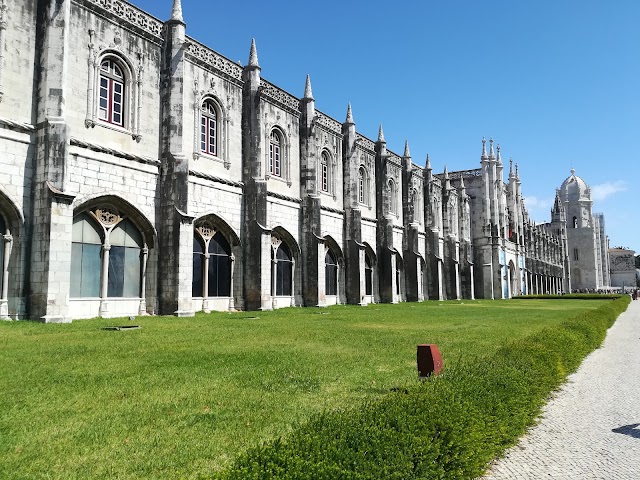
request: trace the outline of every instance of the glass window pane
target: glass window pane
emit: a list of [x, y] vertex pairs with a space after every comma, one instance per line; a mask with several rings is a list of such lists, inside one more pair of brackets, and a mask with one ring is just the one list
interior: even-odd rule
[[123, 296], [127, 298], [140, 298], [141, 276], [141, 250], [138, 248], [125, 248], [124, 267], [124, 281]]
[[124, 274], [125, 252], [125, 247], [119, 246], [112, 246], [110, 250], [108, 270], [108, 286], [107, 293], [108, 297], [122, 297], [124, 292]]
[[212, 255], [209, 260], [209, 290], [208, 295], [212, 297], [226, 297], [230, 296], [230, 260], [228, 256], [216, 255]]
[[102, 246], [91, 244], [82, 244], [81, 265], [81, 286], [80, 297], [100, 297], [100, 292], [101, 255]]
[[203, 297], [203, 266], [204, 258], [201, 253], [196, 253], [194, 248], [193, 261], [192, 288], [192, 297]]
[[124, 222], [125, 236], [125, 246], [130, 247], [134, 247], [143, 248], [144, 244], [142, 236], [135, 225], [129, 220], [125, 220]]
[[209, 253], [230, 256], [231, 252], [230, 246], [223, 234], [218, 231], [215, 236], [210, 240], [209, 247]]

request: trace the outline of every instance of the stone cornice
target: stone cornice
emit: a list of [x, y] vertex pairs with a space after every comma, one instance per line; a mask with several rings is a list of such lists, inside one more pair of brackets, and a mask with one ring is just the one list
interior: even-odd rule
[[367, 151], [367, 152], [375, 155], [375, 143], [366, 137], [359, 133], [356, 133], [356, 141], [358, 146], [363, 150]]
[[186, 53], [188, 59], [226, 77], [238, 85], [243, 85], [242, 76], [243, 69], [242, 66], [230, 60], [190, 37], [187, 37], [188, 45]]
[[325, 114], [317, 110], [316, 109], [317, 119], [317, 125], [324, 129], [341, 137], [342, 137], [342, 124]]
[[231, 186], [239, 188], [244, 188], [244, 183], [222, 178], [217, 176], [211, 175], [189, 169], [189, 175], [199, 178], [209, 180], [214, 182]]
[[301, 200], [274, 192], [269, 191], [267, 194], [270, 198], [271, 197], [287, 201], [294, 203], [301, 204]]
[[135, 161], [141, 163], [158, 166], [161, 162], [159, 160], [148, 157], [145, 157], [118, 150], [87, 142], [71, 137], [70, 141], [70, 145], [80, 147], [97, 152], [111, 155], [117, 157]]
[[72, 0], [72, 2], [92, 10], [117, 24], [141, 33], [158, 44], [163, 43], [163, 35], [164, 23], [151, 15], [123, 0]]
[[284, 109], [290, 113], [300, 117], [300, 100], [296, 97], [281, 89], [269, 82], [263, 79], [261, 79], [259, 91], [262, 98], [271, 103]]
[[0, 128], [4, 128], [17, 131], [24, 133], [32, 133], [35, 129], [34, 125], [29, 124], [25, 123], [17, 122], [4, 118], [0, 118]]

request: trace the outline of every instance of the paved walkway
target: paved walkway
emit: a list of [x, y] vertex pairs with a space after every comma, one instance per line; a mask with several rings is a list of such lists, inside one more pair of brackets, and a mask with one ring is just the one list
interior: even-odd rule
[[640, 480], [640, 301], [633, 301], [609, 331], [603, 346], [588, 356], [578, 370], [552, 399], [545, 408], [540, 423], [535, 427], [493, 467], [485, 479], [489, 480], [546, 479]]

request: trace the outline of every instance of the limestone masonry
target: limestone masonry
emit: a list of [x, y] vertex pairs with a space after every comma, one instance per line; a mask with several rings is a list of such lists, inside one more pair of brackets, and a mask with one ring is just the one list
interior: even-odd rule
[[479, 168], [463, 171], [434, 173], [428, 157], [425, 168], [414, 164], [407, 144], [401, 156], [387, 149], [382, 127], [375, 142], [358, 133], [350, 104], [343, 123], [317, 110], [308, 76], [301, 99], [263, 79], [255, 42], [251, 43], [247, 65], [241, 66], [186, 35], [180, 0], [174, 0], [170, 19], [163, 23], [123, 0], [0, 0], [0, 233], [3, 237], [0, 318], [65, 322], [79, 318], [124, 316], [151, 313], [191, 316], [197, 311], [280, 308], [295, 305], [315, 306], [469, 298], [505, 298], [528, 293], [557, 293], [610, 285], [608, 250], [603, 217], [592, 213], [591, 191], [574, 171], [557, 192], [550, 224], [534, 225], [523, 203], [518, 166], [503, 164], [499, 145], [483, 140]]

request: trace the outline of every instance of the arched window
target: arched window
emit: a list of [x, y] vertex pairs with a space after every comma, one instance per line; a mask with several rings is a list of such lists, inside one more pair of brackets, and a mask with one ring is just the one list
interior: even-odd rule
[[197, 297], [231, 297], [231, 247], [225, 236], [219, 231], [214, 230], [209, 224], [205, 223], [196, 227], [194, 234], [193, 251], [193, 263], [192, 296]]
[[326, 295], [337, 295], [338, 279], [338, 266], [336, 258], [332, 251], [330, 249], [326, 251], [325, 260], [325, 291]]
[[276, 176], [281, 177], [281, 164], [282, 142], [282, 138], [280, 133], [275, 129], [271, 133], [270, 138], [269, 161], [269, 170], [270, 174]]
[[[85, 212], [75, 216], [72, 231], [71, 285], [70, 292], [72, 297], [80, 298], [95, 297], [111, 297], [140, 298], [142, 278], [142, 250], [144, 246], [142, 235], [131, 221], [107, 210], [97, 210], [95, 216]], [[101, 218], [105, 221], [98, 222], [96, 218]]]
[[388, 193], [390, 198], [389, 199], [389, 209], [390, 213], [395, 214], [397, 214], [397, 196], [394, 182], [390, 179], [388, 182]]
[[293, 262], [291, 253], [286, 244], [282, 241], [277, 250], [275, 256], [276, 261], [275, 264], [275, 270], [274, 274], [276, 275], [275, 290], [275, 296], [292, 296], [292, 272]]
[[373, 295], [373, 270], [372, 261], [369, 255], [365, 255], [365, 295]]
[[323, 192], [330, 192], [330, 161], [329, 154], [324, 150], [321, 155], [321, 188]]
[[359, 203], [363, 204], [367, 204], [367, 180], [366, 171], [364, 167], [360, 166], [358, 174], [358, 199]]
[[201, 152], [209, 155], [218, 156], [218, 114], [216, 108], [211, 100], [205, 100], [202, 105], [201, 118], [200, 145]]
[[125, 84], [126, 80], [123, 68], [118, 62], [110, 58], [106, 58], [101, 63], [99, 71], [99, 100], [98, 113], [99, 119], [109, 123], [123, 127], [125, 126], [125, 101], [126, 97]]

